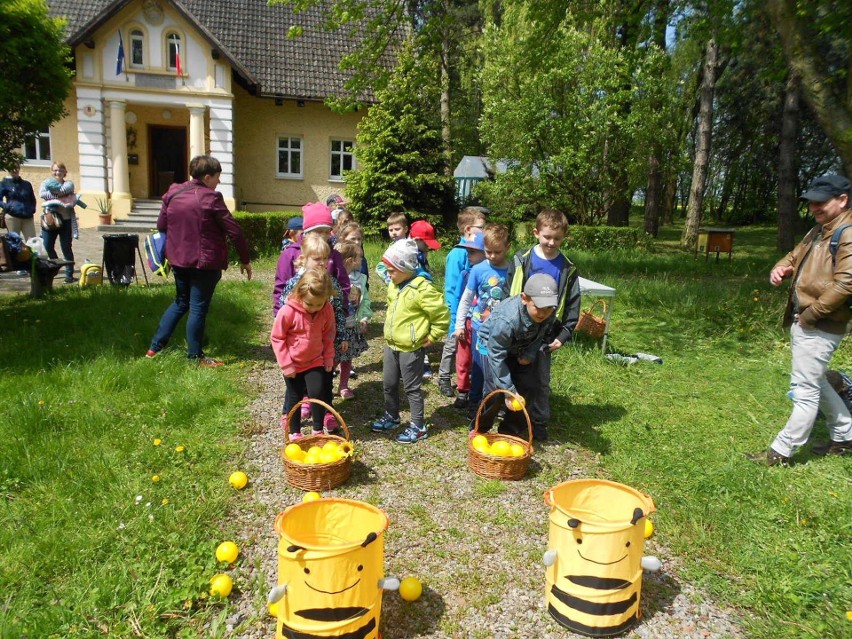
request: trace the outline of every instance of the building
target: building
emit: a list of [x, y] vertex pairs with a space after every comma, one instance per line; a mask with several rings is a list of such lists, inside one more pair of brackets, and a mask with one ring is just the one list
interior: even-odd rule
[[[218, 158], [224, 167], [219, 188], [230, 207], [256, 211], [295, 208], [344, 189], [342, 170], [355, 168], [354, 144], [356, 128], [365, 110], [340, 115], [323, 104], [330, 95], [342, 93], [346, 77], [338, 68], [341, 57], [355, 49], [356, 41], [321, 30], [319, 9], [297, 14], [285, 6], [267, 6], [266, 0], [48, 0], [51, 15], [64, 17], [75, 70], [73, 89], [66, 102], [67, 116], [24, 146], [27, 159], [21, 173], [36, 186], [48, 175], [51, 161], [62, 161], [86, 203], [110, 197], [115, 218], [127, 217], [135, 200], [161, 197], [171, 183], [185, 180], [189, 158], [206, 152]], [[93, 206], [78, 212], [83, 226], [95, 226], [98, 212]]]

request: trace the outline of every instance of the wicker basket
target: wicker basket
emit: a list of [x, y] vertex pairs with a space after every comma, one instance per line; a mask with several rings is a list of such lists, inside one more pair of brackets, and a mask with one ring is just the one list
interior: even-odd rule
[[517, 457], [508, 457], [492, 455], [478, 451], [472, 446], [472, 436], [468, 443], [468, 467], [478, 476], [489, 479], [520, 480], [525, 476], [533, 452], [532, 441], [532, 425], [526, 407], [522, 408], [528, 427], [528, 440], [524, 440], [518, 437], [496, 433], [478, 433], [480, 417], [488, 399], [497, 394], [504, 394], [515, 399], [522, 399], [517, 395], [502, 389], [496, 389], [487, 395], [480, 404], [474, 424], [474, 433], [484, 435], [491, 446], [495, 441], [501, 440], [521, 445], [524, 449], [524, 455]]
[[[576, 326], [576, 330], [587, 334], [596, 339], [600, 339], [605, 335], [606, 329], [606, 322], [605, 318], [607, 310], [606, 300], [598, 299], [586, 310], [581, 312], [578, 322]], [[602, 304], [602, 309], [600, 317], [594, 314], [594, 309], [597, 304]]]
[[[293, 461], [286, 457], [282, 447], [281, 454], [285, 468], [288, 484], [306, 491], [317, 491], [330, 490], [343, 484], [349, 477], [351, 473], [352, 463], [351, 457], [347, 456], [335, 462], [320, 464], [301, 464]], [[289, 424], [293, 415], [305, 403], [316, 403], [327, 409], [336, 419], [346, 437], [324, 434], [307, 436], [295, 441], [305, 452], [313, 446], [321, 446], [330, 441], [342, 443], [351, 439], [349, 430], [340, 414], [331, 406], [318, 399], [305, 398], [295, 404], [286, 417], [284, 426], [285, 446], [290, 442]]]

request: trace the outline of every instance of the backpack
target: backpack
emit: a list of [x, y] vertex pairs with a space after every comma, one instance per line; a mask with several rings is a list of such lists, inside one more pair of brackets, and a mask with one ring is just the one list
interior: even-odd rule
[[93, 263], [85, 263], [82, 267], [80, 271], [79, 285], [82, 287], [98, 286], [103, 284], [103, 273], [100, 265]]
[[[832, 259], [832, 267], [834, 271], [836, 264], [836, 255], [841, 237], [843, 231], [847, 228], [852, 226], [852, 224], [844, 224], [837, 228], [832, 235], [829, 244], [829, 249]], [[846, 306], [852, 310], [852, 296], [847, 298]]]
[[153, 273], [162, 277], [166, 277], [169, 275], [171, 268], [165, 255], [166, 239], [166, 232], [156, 232], [147, 236], [145, 240], [145, 251], [149, 268]]

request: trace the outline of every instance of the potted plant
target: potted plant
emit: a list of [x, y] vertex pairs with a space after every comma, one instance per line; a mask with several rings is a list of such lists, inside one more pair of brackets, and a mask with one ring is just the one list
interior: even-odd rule
[[108, 195], [106, 198], [95, 198], [95, 207], [99, 214], [99, 221], [101, 225], [111, 225], [111, 210], [112, 202]]

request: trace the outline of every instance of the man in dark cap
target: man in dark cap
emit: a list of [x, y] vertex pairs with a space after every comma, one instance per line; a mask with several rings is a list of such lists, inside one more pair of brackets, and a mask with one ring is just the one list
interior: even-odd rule
[[793, 410], [786, 424], [773, 441], [765, 457], [767, 465], [789, 465], [794, 451], [807, 442], [819, 410], [823, 412], [830, 435], [830, 442], [812, 447], [815, 454], [846, 454], [852, 451], [852, 417], [843, 400], [825, 377], [833, 354], [845, 335], [851, 315], [848, 299], [852, 292], [852, 229], [846, 229], [852, 222], [850, 207], [850, 180], [840, 175], [829, 175], [815, 179], [803, 196], [817, 224], [796, 247], [775, 265], [770, 274], [771, 285], [778, 286], [784, 279], [793, 278], [783, 324], [790, 327], [792, 358], [792, 368], [789, 395], [793, 402]]

